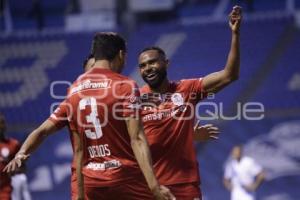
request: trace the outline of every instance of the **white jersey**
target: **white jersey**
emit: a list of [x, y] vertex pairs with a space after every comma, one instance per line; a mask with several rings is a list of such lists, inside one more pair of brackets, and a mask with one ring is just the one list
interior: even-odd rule
[[29, 190], [27, 179], [26, 175], [23, 173], [19, 173], [21, 174], [17, 174], [13, 176], [12, 177], [12, 182], [11, 182], [13, 189], [12, 196], [12, 200], [31, 200], [31, 196]]
[[225, 171], [224, 178], [229, 179], [231, 180], [232, 186], [231, 196], [231, 200], [255, 200], [255, 193], [253, 192], [248, 192], [243, 186], [250, 185], [255, 182], [255, 177], [262, 171], [262, 167], [255, 162], [252, 158], [248, 157], [242, 157], [239, 163], [237, 160], [232, 160], [228, 162], [225, 168]]

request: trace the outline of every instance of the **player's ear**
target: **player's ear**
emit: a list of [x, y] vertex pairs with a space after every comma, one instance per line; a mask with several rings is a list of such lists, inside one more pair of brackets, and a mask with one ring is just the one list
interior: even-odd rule
[[166, 58], [165, 63], [166, 68], [168, 68], [170, 63], [171, 62], [167, 59]]
[[124, 61], [126, 54], [126, 52], [122, 50], [120, 50], [118, 55], [120, 59], [123, 59]]

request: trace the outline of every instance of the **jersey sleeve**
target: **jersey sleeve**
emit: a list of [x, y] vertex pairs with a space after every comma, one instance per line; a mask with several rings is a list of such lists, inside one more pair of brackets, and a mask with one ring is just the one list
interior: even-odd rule
[[48, 119], [53, 122], [58, 129], [60, 129], [66, 126], [67, 126], [68, 122], [68, 115], [67, 113], [68, 105], [65, 99], [64, 101], [59, 104], [59, 105], [50, 116]]
[[203, 99], [207, 97], [207, 93], [204, 91], [203, 86], [203, 78], [195, 78], [193, 79], [186, 79], [182, 80], [183, 87], [185, 87], [185, 89], [189, 91], [190, 94], [189, 95], [192, 99], [196, 100], [196, 104], [197, 103]]
[[121, 89], [125, 92], [123, 94], [122, 109], [122, 117], [130, 117], [139, 118], [141, 114], [141, 112], [140, 105], [141, 107], [140, 100], [140, 92], [136, 82], [132, 81], [133, 82], [128, 82], [130, 83], [123, 86], [125, 87]]

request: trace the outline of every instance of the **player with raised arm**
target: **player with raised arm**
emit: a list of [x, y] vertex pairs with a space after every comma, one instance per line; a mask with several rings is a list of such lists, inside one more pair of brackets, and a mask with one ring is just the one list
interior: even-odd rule
[[193, 126], [195, 119], [195, 105], [209, 93], [216, 93], [239, 77], [240, 58], [239, 47], [239, 32], [242, 15], [240, 6], [235, 6], [230, 14], [229, 25], [232, 32], [231, 46], [226, 65], [223, 70], [208, 75], [202, 78], [192, 79], [187, 79], [176, 82], [169, 81], [167, 77], [167, 69], [169, 62], [163, 50], [158, 47], [150, 47], [141, 51], [138, 61], [139, 65], [140, 73], [147, 85], [141, 88], [142, 114], [142, 120], [146, 137], [148, 141], [152, 155], [154, 169], [159, 182], [167, 186], [178, 200], [188, 200], [201, 199], [200, 180], [195, 150], [193, 146], [193, 135], [194, 131]]

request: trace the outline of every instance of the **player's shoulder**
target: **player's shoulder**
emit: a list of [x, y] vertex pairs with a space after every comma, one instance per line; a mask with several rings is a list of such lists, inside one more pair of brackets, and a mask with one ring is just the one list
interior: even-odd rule
[[8, 138], [10, 144], [14, 146], [18, 146], [20, 143], [17, 139], [13, 138]]
[[117, 93], [121, 94], [126, 93], [126, 94], [131, 93], [134, 91], [138, 91], [138, 87], [136, 81], [135, 81], [129, 77], [116, 73], [115, 73], [113, 78], [112, 76], [112, 87]]
[[243, 158], [243, 162], [247, 164], [248, 165], [250, 165], [256, 162], [254, 160], [253, 158], [248, 156], [244, 156]]
[[188, 85], [196, 83], [194, 82], [199, 82], [200, 81], [201, 82], [203, 78], [201, 77], [197, 78], [192, 78], [186, 79], [182, 79], [178, 81], [177, 82], [178, 85]]
[[129, 77], [118, 73], [114, 73], [115, 78], [120, 80], [123, 81], [130, 81], [128, 82], [136, 83], [134, 80]]
[[136, 81], [135, 81], [129, 77], [119, 74], [115, 73], [114, 76], [113, 78], [112, 76], [112, 84], [115, 88], [126, 89], [137, 88], [137, 84]]
[[194, 87], [195, 83], [196, 80], [194, 79], [182, 79], [180, 80], [172, 81], [171, 80], [169, 89], [172, 91], [178, 91], [182, 92], [186, 91], [190, 91], [190, 89]]

